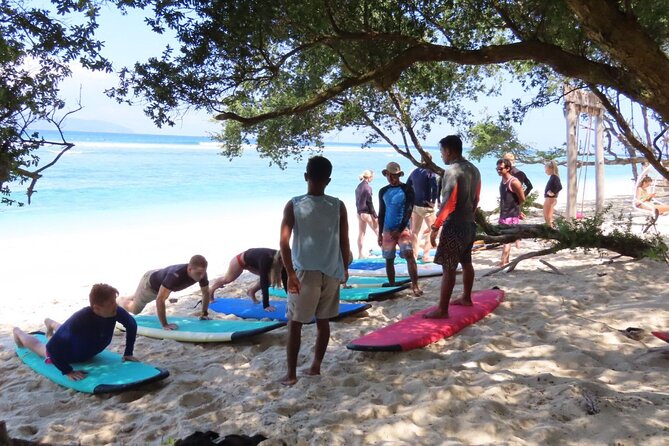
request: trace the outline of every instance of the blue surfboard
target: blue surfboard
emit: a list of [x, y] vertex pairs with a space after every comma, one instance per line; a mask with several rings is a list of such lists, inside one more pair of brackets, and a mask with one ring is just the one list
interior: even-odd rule
[[138, 327], [138, 334], [159, 339], [169, 339], [186, 342], [227, 342], [273, 330], [284, 326], [286, 322], [271, 321], [223, 320], [219, 319], [201, 320], [196, 317], [182, 317], [168, 316], [168, 322], [177, 324], [178, 328], [174, 330], [164, 330], [156, 315], [140, 315], [135, 317]]
[[[392, 294], [405, 289], [409, 286], [407, 283], [403, 285], [388, 287], [366, 287], [344, 288], [340, 289], [340, 300], [345, 301], [366, 301], [385, 298]], [[269, 291], [270, 295], [286, 299], [287, 295], [284, 289], [271, 287], [270, 287]]]
[[[246, 319], [270, 319], [286, 322], [286, 301], [272, 301], [269, 303], [277, 309], [272, 312], [265, 311], [261, 303], [255, 304], [250, 299], [244, 298], [216, 298], [209, 306], [210, 310], [220, 313], [229, 314]], [[340, 303], [339, 308], [340, 313], [334, 320], [363, 311], [371, 307], [371, 305], [367, 304]]]
[[[52, 364], [47, 364], [44, 358], [25, 348], [16, 346], [15, 350], [19, 358], [32, 369], [39, 374], [62, 386], [82, 392], [94, 394], [120, 392], [131, 389], [141, 385], [165, 379], [170, 375], [167, 371], [142, 362], [122, 362], [122, 355], [106, 350], [85, 362], [71, 365], [75, 370], [87, 372], [86, 377], [79, 381], [72, 381]], [[43, 342], [47, 341], [46, 336], [41, 332], [31, 333]]]

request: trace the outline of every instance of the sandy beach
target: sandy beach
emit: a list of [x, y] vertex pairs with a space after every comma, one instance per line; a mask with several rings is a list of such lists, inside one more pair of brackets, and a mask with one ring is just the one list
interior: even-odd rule
[[[264, 444], [317, 445], [666, 445], [669, 440], [669, 359], [662, 354], [669, 346], [651, 335], [649, 331], [669, 329], [667, 264], [646, 259], [637, 262], [624, 257], [610, 261], [611, 252], [566, 251], [521, 262], [514, 272], [482, 277], [499, 263], [499, 249], [475, 253], [476, 290], [500, 286], [507, 298], [492, 314], [454, 336], [421, 349], [403, 353], [368, 353], [346, 350], [347, 342], [437, 303], [440, 278], [420, 280], [426, 294], [414, 298], [408, 290], [374, 304], [364, 315], [332, 323], [332, 334], [321, 377], [303, 377], [290, 389], [275, 382], [285, 371], [285, 328], [234, 343], [192, 344], [138, 337], [134, 353], [142, 360], [170, 371], [170, 378], [126, 393], [96, 396], [73, 392], [35, 374], [16, 357], [10, 333], [15, 324], [26, 330], [40, 329], [45, 316], [62, 320], [87, 304], [88, 288], [97, 281], [109, 282], [124, 293], [132, 292], [144, 270], [182, 262], [198, 251], [210, 260], [210, 278], [223, 273], [231, 255], [253, 246], [277, 246], [280, 212], [261, 224], [277, 229], [271, 233], [252, 224], [236, 237], [212, 238], [223, 230], [221, 222], [205, 224], [189, 243], [167, 246], [155, 233], [169, 234], [183, 223], [178, 221], [153, 226], [151, 237], [142, 227], [106, 232], [102, 240], [96, 229], [50, 237], [11, 240], [8, 252], [18, 253], [3, 258], [3, 309], [0, 313], [0, 421], [5, 420], [11, 437], [61, 445], [167, 445], [198, 430], [222, 433], [262, 434], [272, 439]], [[194, 287], [178, 294], [178, 303], [168, 305], [168, 314], [188, 315], [199, 298]], [[304, 326], [299, 369], [310, 364], [315, 337], [315, 326]], [[223, 291], [226, 296], [242, 296], [255, 277], [247, 273]], [[542, 249], [545, 243], [525, 240], [511, 255]], [[643, 328], [647, 335], [638, 342], [619, 332], [629, 327]], [[658, 226], [666, 240], [669, 233], [669, 217], [662, 217]], [[125, 336], [119, 332], [110, 349], [121, 352]], [[610, 197], [617, 208], [627, 208], [628, 196]], [[539, 261], [546, 260], [563, 274], [556, 274]], [[351, 219], [351, 241], [354, 246], [357, 227]], [[154, 303], [144, 313], [155, 313]]]

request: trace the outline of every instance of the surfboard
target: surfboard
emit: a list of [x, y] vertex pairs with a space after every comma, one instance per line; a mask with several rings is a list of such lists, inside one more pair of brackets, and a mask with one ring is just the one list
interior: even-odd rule
[[135, 317], [138, 327], [138, 334], [156, 339], [169, 339], [186, 342], [228, 342], [273, 330], [284, 326], [286, 322], [269, 321], [271, 322], [239, 320], [222, 320], [218, 319], [202, 320], [196, 317], [168, 317], [168, 322], [177, 324], [178, 330], [164, 330], [156, 315], [140, 315]]
[[[248, 319], [269, 319], [287, 322], [286, 313], [286, 308], [287, 304], [285, 300], [279, 301], [270, 301], [270, 304], [277, 309], [272, 312], [265, 311], [261, 303], [255, 304], [250, 299], [234, 298], [218, 298], [209, 304], [209, 309], [215, 312], [234, 315], [241, 318]], [[340, 303], [339, 308], [339, 314], [334, 320], [357, 313], [361, 312], [371, 307], [369, 304], [347, 303]]]
[[652, 334], [659, 339], [660, 339], [666, 342], [669, 342], [669, 332], [665, 331], [653, 331]]
[[473, 307], [454, 305], [449, 306], [449, 319], [423, 319], [424, 314], [437, 308], [436, 306], [418, 312], [413, 315], [354, 340], [347, 345], [347, 349], [363, 351], [407, 351], [416, 348], [420, 348], [452, 335], [481, 319], [493, 311], [504, 298], [504, 291], [496, 289], [477, 291], [472, 294]]
[[[382, 276], [350, 276], [346, 284], [346, 288], [364, 288], [385, 287], [389, 286], [386, 276], [380, 277]], [[410, 278], [405, 276], [400, 277], [396, 276], [395, 286], [405, 285], [410, 283]]]
[[[62, 386], [81, 392], [95, 394], [120, 392], [132, 389], [145, 384], [161, 380], [169, 377], [169, 372], [146, 363], [138, 362], [122, 362], [122, 356], [107, 349], [86, 362], [73, 364], [73, 369], [87, 372], [87, 376], [79, 381], [72, 381], [52, 364], [47, 364], [44, 358], [26, 348], [16, 346], [15, 350], [19, 358], [35, 372]], [[30, 333], [39, 338], [43, 342], [47, 341], [45, 334], [41, 332]]]
[[[407, 284], [390, 287], [366, 287], [344, 288], [340, 288], [340, 301], [365, 301], [381, 299], [388, 297], [393, 294], [405, 289], [410, 286]], [[269, 292], [272, 296], [283, 298], [287, 297], [285, 290], [278, 288], [270, 287]]]
[[[385, 260], [381, 259], [380, 261], [367, 259], [364, 260], [382, 265], [380, 268], [374, 269], [356, 269], [353, 265], [349, 266], [349, 274], [351, 277], [356, 276], [381, 277], [386, 277]], [[441, 276], [443, 272], [442, 266], [432, 262], [426, 263], [417, 262], [417, 269], [418, 277], [432, 277]], [[396, 261], [395, 266], [396, 277], [402, 277], [409, 276], [407, 263], [397, 263]], [[458, 265], [458, 269], [460, 269], [460, 265]]]

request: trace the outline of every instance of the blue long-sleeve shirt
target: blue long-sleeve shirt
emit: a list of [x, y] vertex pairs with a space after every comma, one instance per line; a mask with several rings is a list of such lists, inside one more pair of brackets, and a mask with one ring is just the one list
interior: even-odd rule
[[64, 374], [68, 374], [73, 370], [70, 364], [86, 361], [101, 352], [111, 343], [115, 327], [117, 322], [124, 326], [126, 331], [126, 342], [124, 356], [132, 356], [137, 332], [137, 325], [135, 320], [127, 311], [120, 307], [117, 308], [117, 315], [107, 318], [96, 315], [90, 307], [85, 307], [75, 313], [58, 328], [46, 345], [47, 354], [52, 363]]

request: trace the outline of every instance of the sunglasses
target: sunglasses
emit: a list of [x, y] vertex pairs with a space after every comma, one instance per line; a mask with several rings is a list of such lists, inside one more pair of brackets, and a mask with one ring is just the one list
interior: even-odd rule
[[506, 167], [497, 167], [496, 169], [498, 172], [506, 170]]

